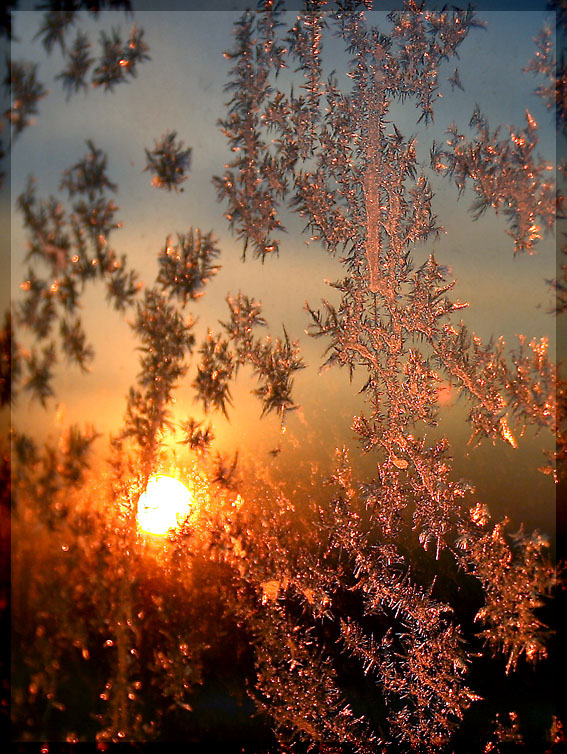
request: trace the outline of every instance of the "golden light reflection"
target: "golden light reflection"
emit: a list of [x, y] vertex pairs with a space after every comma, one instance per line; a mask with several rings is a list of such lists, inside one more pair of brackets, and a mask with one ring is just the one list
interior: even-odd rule
[[179, 527], [191, 512], [194, 501], [189, 489], [179, 480], [166, 475], [155, 475], [149, 479], [146, 491], [140, 497], [138, 503], [137, 523], [140, 529], [146, 533], [163, 537], [170, 530]]

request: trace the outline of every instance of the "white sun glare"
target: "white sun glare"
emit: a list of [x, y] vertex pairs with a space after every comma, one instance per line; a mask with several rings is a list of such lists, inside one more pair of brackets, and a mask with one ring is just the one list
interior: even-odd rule
[[139, 497], [138, 506], [137, 521], [140, 529], [147, 533], [155, 535], [165, 535], [170, 529], [179, 527], [189, 514], [193, 503], [193, 499], [189, 490], [181, 481], [165, 475], [155, 475], [149, 479], [146, 491]]

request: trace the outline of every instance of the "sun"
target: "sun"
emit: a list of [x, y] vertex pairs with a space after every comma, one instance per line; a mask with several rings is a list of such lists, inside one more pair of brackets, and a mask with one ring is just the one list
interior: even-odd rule
[[188, 488], [181, 481], [166, 475], [155, 475], [149, 479], [146, 491], [140, 497], [138, 503], [137, 523], [140, 529], [149, 534], [163, 536], [171, 529], [177, 529], [190, 513], [194, 501]]

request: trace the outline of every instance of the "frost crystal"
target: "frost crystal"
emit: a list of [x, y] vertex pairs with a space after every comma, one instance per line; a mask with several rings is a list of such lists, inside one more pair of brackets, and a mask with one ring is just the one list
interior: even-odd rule
[[160, 141], [156, 141], [153, 151], [145, 149], [147, 164], [144, 170], [153, 173], [152, 184], [157, 187], [177, 191], [180, 184], [187, 180], [186, 171], [190, 168], [192, 148], [183, 150], [183, 142], [176, 140], [176, 131], [166, 132]]
[[120, 33], [117, 29], [113, 29], [109, 37], [105, 31], [101, 31], [100, 40], [102, 51], [100, 62], [93, 72], [92, 82], [95, 87], [102, 86], [106, 90], [112, 90], [115, 85], [127, 81], [127, 74], [133, 77], [137, 76], [137, 65], [151, 58], [148, 54], [149, 48], [143, 40], [143, 31], [134, 26], [131, 31], [129, 41], [123, 42]]
[[[557, 434], [557, 446], [542, 471], [561, 477], [553, 462], [567, 456], [567, 387], [554, 371], [547, 338], [519, 338], [510, 348], [501, 337], [481, 340], [459, 318], [468, 305], [455, 296], [456, 283], [430, 246], [439, 231], [427, 171], [432, 169], [453, 179], [459, 193], [473, 187], [473, 216], [491, 208], [505, 215], [517, 251], [531, 251], [555, 219], [555, 192], [548, 163], [535, 155], [539, 128], [528, 111], [525, 127], [501, 136], [476, 109], [470, 139], [450, 125], [446, 145], [433, 145], [430, 166], [419, 161], [421, 143], [394, 122], [394, 103], [412, 102], [423, 125], [433, 121], [449, 61], [451, 88], [463, 88], [454, 59], [470, 31], [482, 25], [472, 10], [431, 11], [411, 0], [387, 16], [380, 29], [369, 25], [364, 3], [309, 0], [286, 29], [280, 3], [267, 0], [259, 13], [246, 12], [235, 27], [226, 116], [220, 125], [234, 156], [214, 182], [231, 228], [259, 260], [280, 251], [281, 207], [299, 213], [312, 239], [340, 258], [345, 275], [332, 284], [337, 300], [307, 307], [310, 334], [327, 342], [327, 364], [345, 367], [359, 382], [362, 405], [351, 425], [363, 453], [371, 454], [374, 472], [362, 480], [346, 449], [338, 449], [328, 478], [293, 479], [293, 493], [247, 469], [239, 454], [212, 452], [216, 431], [211, 418], [173, 417], [174, 390], [186, 379], [204, 410], [230, 414], [232, 380], [250, 367], [262, 414], [274, 413], [282, 422], [294, 407], [293, 380], [304, 365], [297, 340], [269, 335], [260, 302], [240, 292], [227, 296], [228, 315], [199, 342], [187, 304], [196, 302], [219, 269], [217, 239], [196, 229], [165, 238], [154, 283], [142, 289], [133, 270], [110, 248], [110, 235], [120, 226], [105, 154], [89, 141], [87, 153], [63, 174], [60, 188], [69, 196], [39, 198], [32, 179], [17, 200], [28, 238], [27, 269], [13, 319], [6, 317], [0, 339], [0, 389], [3, 403], [9, 402], [9, 380], [45, 403], [53, 397], [52, 374], [61, 355], [86, 370], [93, 355], [79, 317], [84, 288], [96, 279], [105, 283], [108, 300], [121, 312], [133, 307], [131, 326], [139, 344], [139, 373], [127, 397], [123, 428], [111, 441], [112, 456], [104, 475], [88, 471], [96, 430], [72, 425], [44, 448], [14, 429], [14, 643], [16, 663], [13, 715], [23, 740], [80, 740], [92, 729], [97, 745], [169, 737], [181, 719], [197, 738], [198, 710], [219, 675], [252, 698], [270, 737], [265, 749], [438, 754], [458, 750], [495, 752], [524, 743], [521, 720], [490, 687], [498, 669], [506, 676], [545, 659], [550, 651], [545, 615], [556, 580], [546, 536], [493, 519], [487, 506], [456, 472], [449, 440], [437, 432], [443, 389], [467, 399], [471, 443], [503, 443], [512, 454], [529, 428]], [[143, 538], [136, 524], [138, 499], [164, 458], [190, 452], [193, 510], [156, 548]], [[134, 29], [126, 46], [117, 31], [102, 35], [102, 58], [93, 74], [95, 83], [110, 90], [147, 57], [141, 34]], [[68, 53], [62, 80], [69, 94], [83, 87], [90, 61], [84, 36], [68, 50], [64, 32], [73, 17], [52, 11], [40, 32], [48, 49], [59, 43]], [[145, 155], [154, 186], [178, 191], [192, 158], [171, 130]], [[325, 72], [324, 41], [332, 33], [346, 44], [350, 89]], [[22, 128], [42, 94], [32, 68], [15, 69], [21, 91]], [[77, 680], [87, 678], [96, 698], [79, 733], [73, 707]], [[545, 31], [528, 70], [551, 77], [552, 47]], [[562, 728], [549, 714], [550, 742], [561, 744]], [[466, 712], [485, 695], [492, 695], [474, 714]], [[189, 357], [196, 352], [195, 377], [189, 378]], [[41, 534], [30, 542], [29, 520]], [[32, 342], [29, 351], [20, 345], [20, 333]], [[476, 724], [494, 706], [481, 731]]]
[[441, 173], [453, 178], [460, 192], [464, 191], [468, 178], [472, 181], [477, 198], [471, 208], [476, 219], [491, 206], [497, 213], [500, 209], [507, 218], [510, 226], [509, 233], [514, 239], [515, 252], [526, 250], [531, 252], [542, 237], [542, 232], [551, 228], [555, 219], [555, 186], [551, 177], [552, 165], [533, 154], [537, 143], [537, 124], [530, 113], [526, 111], [526, 129], [509, 129], [509, 138], [499, 140], [499, 129], [491, 133], [486, 119], [477, 108], [473, 114], [470, 125], [477, 130], [478, 137], [469, 143], [453, 124], [449, 129], [447, 143], [449, 150], [434, 145], [431, 153], [432, 167]]
[[9, 70], [8, 75], [4, 83], [11, 91], [12, 103], [10, 109], [5, 112], [5, 116], [12, 125], [15, 138], [27, 127], [34, 122], [33, 116], [38, 113], [38, 103], [47, 93], [43, 85], [37, 79], [37, 64], [29, 62], [19, 62], [9, 61]]
[[[333, 284], [343, 297], [338, 307], [325, 302], [320, 312], [309, 308], [312, 335], [328, 340], [328, 363], [366, 374], [362, 391], [369, 408], [352, 423], [364, 451], [376, 453], [378, 479], [357, 486], [346, 456], [340, 456], [331, 483], [336, 490], [331, 502], [318, 510], [316, 557], [307, 555], [291, 580], [302, 595], [326, 594], [324, 616], [340, 625], [340, 640], [345, 650], [373, 679], [388, 707], [388, 739], [413, 751], [443, 751], [468, 706], [479, 698], [465, 681], [469, 661], [462, 634], [445, 605], [415, 579], [398, 545], [409, 518], [418, 544], [438, 563], [451, 551], [461, 569], [480, 584], [487, 601], [476, 617], [492, 650], [503, 652], [510, 672], [523, 654], [531, 662], [545, 655], [545, 629], [535, 616], [554, 580], [541, 538], [505, 534], [504, 524], [487, 531], [488, 517], [469, 517], [471, 486], [454, 475], [447, 439], [431, 444], [422, 428], [437, 425], [439, 386], [443, 377], [470, 398], [472, 439], [492, 438], [517, 447], [517, 425], [554, 426], [556, 377], [543, 340], [507, 353], [502, 339], [484, 344], [453, 316], [468, 305], [449, 296], [454, 284], [433, 254], [417, 269], [410, 255], [418, 242], [431, 240], [439, 231], [425, 169], [418, 164], [416, 143], [390, 121], [392, 100], [414, 100], [422, 121], [433, 121], [441, 61], [453, 58], [471, 29], [482, 24], [472, 11], [429, 11], [411, 1], [389, 15], [389, 35], [367, 25], [363, 9], [349, 5], [323, 13], [324, 3], [309, 3], [287, 34], [285, 51], [277, 44], [278, 7], [269, 2], [263, 14], [244, 16], [237, 27], [230, 84], [229, 117], [220, 124], [236, 157], [215, 181], [220, 199], [227, 201], [229, 224], [260, 258], [280, 248], [275, 232], [283, 230], [277, 207], [285, 202], [303, 218], [313, 240], [319, 240], [330, 253], [342, 248], [347, 277]], [[273, 632], [251, 606], [247, 619], [256, 629], [262, 709], [272, 716], [283, 737], [351, 744], [366, 752], [372, 734], [363, 726], [327, 730], [316, 705], [342, 704], [333, 669], [339, 658], [320, 633], [321, 603], [308, 599], [313, 635], [293, 626], [296, 597], [288, 586], [285, 599], [263, 589], [261, 602], [286, 637], [276, 646]], [[504, 212], [517, 250], [530, 251], [555, 220], [555, 191], [548, 164], [536, 156], [537, 124], [528, 112], [524, 130], [513, 128], [503, 140], [477, 109], [470, 124], [478, 133], [472, 142], [451, 126], [447, 146], [432, 149], [432, 168], [452, 177], [461, 193], [470, 180], [478, 197], [472, 209], [477, 216], [489, 207]], [[324, 81], [321, 63], [322, 39], [328, 27], [344, 40], [350, 55], [351, 92], [341, 91], [333, 74]], [[304, 73], [300, 94], [276, 87], [276, 74], [288, 62]], [[349, 616], [345, 593], [359, 594], [364, 606]], [[236, 312], [252, 317], [250, 306], [233, 306], [232, 332], [240, 332]], [[312, 686], [313, 661], [324, 681]], [[289, 658], [275, 648], [284, 641], [293, 651]], [[347, 720], [350, 712], [335, 710], [330, 717]], [[450, 85], [463, 87], [457, 69]], [[308, 659], [303, 653], [305, 642], [314, 643]], [[313, 689], [309, 701], [302, 695], [306, 683]], [[249, 335], [245, 353], [255, 353]]]

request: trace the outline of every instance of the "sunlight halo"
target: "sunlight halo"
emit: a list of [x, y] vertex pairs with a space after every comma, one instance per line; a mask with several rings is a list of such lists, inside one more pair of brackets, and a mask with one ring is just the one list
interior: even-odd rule
[[166, 475], [156, 475], [149, 478], [146, 491], [140, 497], [138, 503], [137, 521], [139, 529], [148, 534], [162, 536], [166, 535], [169, 530], [178, 528], [184, 521], [190, 513], [194, 501], [189, 489], [179, 480]]

